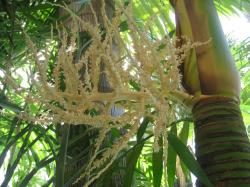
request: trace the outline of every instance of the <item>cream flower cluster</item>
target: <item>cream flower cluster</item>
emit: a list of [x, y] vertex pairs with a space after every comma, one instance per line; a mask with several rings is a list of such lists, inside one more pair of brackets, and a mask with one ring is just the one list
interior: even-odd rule
[[[154, 20], [152, 19], [145, 23], [143, 27], [138, 27], [134, 19], [131, 6], [118, 6], [113, 18], [111, 20], [106, 16], [104, 4], [101, 13], [103, 21], [102, 26], [98, 23], [97, 17], [94, 11], [95, 24], [89, 22], [73, 14], [71, 10], [66, 7], [63, 7], [71, 14], [74, 21], [70, 30], [58, 25], [58, 38], [60, 38], [58, 45], [57, 57], [51, 68], [50, 64], [50, 55], [48, 50], [44, 50], [43, 54], [45, 59], [42, 63], [38, 56], [39, 51], [28, 35], [25, 34], [27, 42], [35, 63], [35, 72], [30, 76], [35, 94], [28, 94], [25, 100], [29, 103], [38, 103], [43, 109], [34, 116], [27, 110], [21, 113], [20, 117], [39, 124], [54, 123], [77, 125], [85, 125], [99, 129], [99, 135], [95, 143], [95, 150], [91, 159], [87, 166], [85, 171], [78, 180], [84, 177], [88, 179], [87, 186], [100, 176], [112, 163], [115, 159], [118, 153], [127, 146], [127, 143], [132, 136], [136, 134], [141, 119], [145, 116], [150, 116], [154, 121], [155, 150], [158, 151], [158, 140], [172, 120], [173, 115], [171, 106], [173, 102], [172, 98], [172, 94], [179, 89], [180, 81], [180, 76], [178, 67], [183, 59], [186, 51], [193, 47], [193, 44], [188, 43], [181, 49], [175, 47], [176, 39], [170, 39], [168, 35], [160, 39], [151, 37], [149, 33], [150, 27]], [[126, 133], [115, 141], [111, 147], [104, 150], [100, 159], [99, 152], [106, 136], [112, 128], [126, 128]], [[80, 35], [84, 33], [90, 39], [80, 46]], [[126, 31], [121, 31], [121, 23], [125, 23], [127, 27]], [[99, 169], [95, 176], [90, 174]], [[10, 82], [11, 78], [9, 76], [8, 81]]]

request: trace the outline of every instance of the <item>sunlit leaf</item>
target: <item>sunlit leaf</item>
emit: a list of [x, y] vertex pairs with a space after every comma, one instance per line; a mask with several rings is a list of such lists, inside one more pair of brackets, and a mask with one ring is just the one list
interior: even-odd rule
[[[174, 186], [175, 179], [176, 165], [176, 153], [171, 145], [171, 143], [169, 147], [168, 145], [167, 163], [167, 168], [168, 182], [169, 186], [172, 187]], [[173, 125], [170, 131], [172, 134], [177, 135], [177, 129], [175, 124], [174, 127]]]
[[211, 187], [213, 186], [204, 172], [198, 163], [190, 152], [188, 148], [178, 139], [176, 135], [170, 132], [168, 135], [168, 140], [170, 145], [178, 155], [183, 162], [194, 175], [205, 185], [209, 187]]
[[160, 137], [158, 143], [160, 148], [158, 152], [153, 151], [152, 159], [153, 173], [153, 181], [154, 187], [159, 187], [161, 186], [161, 182], [163, 171], [163, 142], [162, 137]]

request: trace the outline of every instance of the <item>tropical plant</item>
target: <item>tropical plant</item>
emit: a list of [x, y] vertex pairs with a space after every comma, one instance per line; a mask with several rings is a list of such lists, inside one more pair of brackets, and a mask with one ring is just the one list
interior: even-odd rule
[[[249, 161], [249, 141], [241, 114], [241, 109], [247, 125], [249, 125], [249, 38], [241, 44], [230, 43], [242, 80], [243, 90], [239, 96], [240, 85], [237, 70], [223, 34], [215, 8], [220, 12], [228, 15], [244, 9], [244, 5], [250, 1], [228, 1], [224, 2], [208, 0], [190, 1], [185, 0], [159, 1], [152, 0], [144, 1], [133, 0], [133, 5], [127, 1], [106, 1], [106, 8], [101, 8], [100, 1], [93, 1], [90, 7], [88, 1], [75, 1], [77, 9], [75, 13], [71, 10], [67, 1], [59, 1], [51, 3], [40, 1], [8, 1], [2, 0], [0, 5], [1, 33], [1, 51], [0, 55], [1, 85], [0, 104], [2, 111], [1, 120], [1, 143], [0, 166], [5, 173], [1, 186], [112, 186], [185, 186], [192, 185], [190, 171], [199, 178], [197, 185], [216, 186], [248, 186], [250, 182]], [[195, 137], [195, 147], [196, 160], [186, 144]], [[188, 93], [183, 93], [178, 80], [178, 66], [181, 61], [180, 71], [182, 75], [182, 85]], [[172, 11], [175, 11], [176, 27], [170, 17]], [[78, 91], [79, 81], [84, 83], [83, 90]], [[117, 4], [121, 7], [114, 14], [114, 8]], [[108, 59], [110, 64], [105, 63], [101, 58]], [[59, 24], [72, 24], [71, 28]], [[96, 66], [88, 64], [97, 60]], [[84, 111], [84, 116], [80, 116], [79, 110]], [[82, 71], [80, 78], [75, 75]], [[175, 33], [178, 39], [172, 38]], [[73, 63], [65, 64], [65, 60]], [[180, 106], [177, 101], [186, 107]], [[101, 123], [104, 127], [97, 126]]]

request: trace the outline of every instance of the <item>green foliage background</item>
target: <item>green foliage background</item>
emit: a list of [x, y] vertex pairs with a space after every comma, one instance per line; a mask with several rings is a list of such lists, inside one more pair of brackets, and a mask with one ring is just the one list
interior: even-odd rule
[[[30, 124], [20, 120], [16, 116], [16, 114], [28, 107], [36, 114], [40, 107], [35, 105], [27, 105], [24, 100], [16, 95], [10, 87], [3, 83], [3, 77], [0, 73], [1, 88], [0, 93], [0, 129], [0, 173], [6, 175], [0, 177], [2, 181], [1, 187], [6, 186], [51, 186], [55, 180], [55, 162], [58, 157], [58, 153], [60, 145], [56, 134], [58, 133], [55, 125], [46, 126]], [[209, 182], [192, 155], [190, 151], [185, 145], [190, 145], [193, 141], [193, 126], [191, 116], [179, 108], [176, 121], [172, 124], [170, 129], [166, 129], [169, 133], [169, 143], [167, 151], [168, 157], [164, 157], [162, 148], [158, 153], [153, 151], [152, 126], [150, 118], [145, 118], [135, 138], [129, 142], [129, 149], [123, 152], [109, 170], [100, 178], [100, 182], [104, 187], [107, 180], [107, 176], [111, 176], [116, 170], [126, 170], [126, 181], [124, 186], [162, 186], [168, 183], [171, 187], [181, 179], [175, 174], [178, 169], [182, 168], [187, 185], [192, 186], [190, 171], [201, 179], [200, 180], [209, 185]], [[47, 46], [47, 39], [51, 36], [51, 32], [56, 32], [50, 28], [52, 24], [54, 27], [57, 22], [63, 21], [67, 17], [58, 17], [58, 7], [40, 0], [32, 1], [13, 0], [13, 1], [2, 0], [0, 3], [0, 71], [11, 69], [25, 69], [29, 64], [27, 62], [29, 50], [24, 40], [22, 30], [26, 31], [37, 45], [41, 49]], [[250, 40], [250, 36], [242, 41], [234, 41], [228, 38], [229, 44], [240, 74], [242, 83], [241, 100], [241, 108], [245, 123], [250, 134]], [[154, 27], [152, 29], [152, 34], [156, 36], [163, 36], [167, 34], [162, 27], [162, 23], [166, 24], [171, 36], [175, 31], [174, 21], [171, 18], [172, 10], [168, 1], [158, 0], [134, 0], [134, 5], [135, 19], [140, 23], [154, 14], [159, 15]], [[245, 12], [249, 11], [249, 1], [237, 0], [219, 1], [215, 1], [217, 9], [220, 13], [229, 16], [236, 13], [240, 10]], [[120, 168], [118, 162], [121, 158], [126, 158], [128, 165], [126, 168]], [[68, 146], [74, 146], [74, 142], [83, 137], [83, 134], [68, 142]], [[16, 82], [19, 84], [24, 81], [22, 76], [16, 76]], [[60, 0], [55, 2], [59, 4], [67, 3], [66, 1]], [[55, 60], [56, 50], [55, 48], [51, 60]], [[176, 166], [177, 154], [181, 161]], [[86, 0], [78, 0], [83, 6]], [[35, 92], [31, 89], [27, 88], [27, 92]], [[136, 89], [138, 89], [138, 85], [131, 84]], [[114, 130], [113, 134], [119, 136]], [[77, 177], [80, 173], [73, 176]]]

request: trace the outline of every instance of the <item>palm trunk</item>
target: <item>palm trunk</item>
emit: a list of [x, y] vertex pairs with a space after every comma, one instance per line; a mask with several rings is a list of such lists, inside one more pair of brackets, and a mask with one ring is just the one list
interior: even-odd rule
[[[81, 138], [71, 146], [72, 147], [67, 149], [67, 155], [71, 160], [69, 158], [67, 163], [65, 163], [65, 171], [62, 177], [63, 177], [65, 182], [68, 181], [68, 184], [65, 186], [76, 187], [81, 187], [85, 185], [87, 179], [84, 178], [79, 180], [76, 183], [75, 181], [83, 171], [81, 173], [80, 169], [87, 165], [93, 151], [94, 145], [91, 141], [93, 141], [94, 137], [98, 136], [98, 130], [94, 130], [89, 132], [86, 136]], [[93, 10], [96, 15], [97, 19], [101, 26], [103, 25], [103, 20], [101, 12], [102, 2], [101, 0], [92, 0], [91, 2], [93, 9], [92, 11], [89, 5], [87, 5], [79, 11], [81, 7], [76, 3], [72, 3], [69, 5], [77, 14], [82, 19], [87, 22], [95, 24], [95, 18], [93, 13]], [[98, 91], [107, 93], [113, 91], [113, 89], [110, 85], [108, 81], [107, 76], [104, 72], [105, 68], [104, 63], [101, 62], [100, 67], [100, 71], [98, 87]], [[82, 125], [70, 125], [68, 140], [69, 141], [73, 140], [76, 137], [86, 133], [87, 129], [85, 125], [81, 124]], [[107, 176], [111, 178], [109, 182], [112, 187], [118, 187], [122, 186], [124, 173], [122, 170], [118, 170], [113, 172], [111, 177]], [[107, 17], [111, 19], [114, 12], [114, 0], [105, 0], [105, 9]], [[63, 24], [70, 28], [72, 25], [72, 18], [70, 16]], [[114, 108], [111, 112], [111, 116], [119, 115], [122, 111]], [[92, 183], [91, 187], [100, 186], [103, 181], [98, 179], [99, 180]], [[78, 173], [78, 177], [73, 181], [69, 181], [67, 180], [77, 173]], [[59, 159], [57, 168], [61, 169], [60, 165], [62, 163]], [[107, 135], [106, 140], [107, 144], [110, 140], [110, 137]], [[61, 14], [64, 15], [66, 12], [62, 10]], [[120, 165], [124, 166], [124, 162], [119, 164], [122, 164]], [[114, 45], [114, 49], [116, 49], [115, 44]], [[70, 163], [74, 161], [74, 164]], [[79, 44], [84, 45], [85, 43]], [[105, 147], [105, 142], [103, 146]], [[75, 160], [78, 159], [78, 161]]]
[[[170, 0], [175, 10], [177, 27], [176, 31], [178, 37], [186, 36], [195, 42], [204, 42], [212, 39], [209, 43], [192, 49], [184, 61], [181, 70], [183, 77], [183, 85], [189, 94], [193, 95], [196, 101], [192, 109], [195, 128], [195, 132], [196, 156], [199, 163], [215, 186], [224, 186], [228, 187], [239, 186], [250, 186], [250, 144], [242, 117], [239, 105], [239, 91], [240, 85], [239, 76], [233, 59], [224, 36], [215, 7], [212, 0]], [[196, 186], [202, 186], [198, 181]], [[181, 41], [178, 45], [182, 45]]]
[[[196, 157], [201, 166], [205, 171], [212, 183], [216, 186], [225, 186], [229, 187], [238, 185], [243, 186], [250, 186], [250, 144], [242, 118], [238, 103], [232, 100], [225, 98], [212, 98], [203, 100], [196, 104], [193, 110], [193, 114], [195, 126], [195, 139]], [[200, 184], [196, 185], [200, 187]]]

